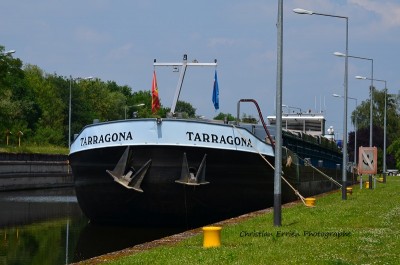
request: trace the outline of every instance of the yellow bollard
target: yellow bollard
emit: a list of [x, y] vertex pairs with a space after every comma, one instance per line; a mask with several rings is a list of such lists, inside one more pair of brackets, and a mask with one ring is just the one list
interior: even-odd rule
[[315, 206], [316, 199], [314, 198], [305, 198], [305, 202], [306, 206], [312, 207]]
[[353, 190], [352, 187], [347, 187], [346, 190], [347, 194], [352, 195]]
[[365, 184], [365, 188], [368, 189], [369, 189], [369, 181], [366, 181]]
[[221, 227], [213, 226], [209, 226], [207, 227], [203, 227], [203, 246], [204, 248], [215, 247], [220, 247], [221, 243]]

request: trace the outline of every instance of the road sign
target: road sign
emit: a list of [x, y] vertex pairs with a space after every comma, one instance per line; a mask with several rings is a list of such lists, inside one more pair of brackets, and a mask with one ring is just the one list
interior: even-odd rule
[[377, 153], [377, 148], [375, 147], [359, 147], [359, 157], [358, 170], [359, 174], [376, 174], [377, 172], [377, 158], [378, 160]]

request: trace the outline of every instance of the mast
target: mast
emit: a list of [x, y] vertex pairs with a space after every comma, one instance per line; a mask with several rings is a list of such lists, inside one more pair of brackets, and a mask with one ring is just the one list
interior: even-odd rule
[[214, 63], [200, 63], [196, 60], [191, 63], [187, 63], [187, 54], [184, 54], [182, 63], [157, 63], [155, 59], [154, 62], [154, 67], [159, 66], [171, 66], [175, 68], [180, 67], [181, 67], [180, 72], [180, 74], [174, 97], [171, 108], [171, 113], [174, 114], [175, 112], [176, 105], [179, 99], [180, 94], [182, 87], [186, 71], [188, 66], [212, 66], [216, 67], [217, 65], [217, 61], [215, 58]]

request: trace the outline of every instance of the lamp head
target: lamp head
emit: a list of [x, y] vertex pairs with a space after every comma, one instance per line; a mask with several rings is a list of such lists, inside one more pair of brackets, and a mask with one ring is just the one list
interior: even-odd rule
[[293, 12], [297, 13], [298, 14], [305, 14], [312, 15], [313, 13], [313, 11], [303, 9], [299, 8], [295, 8], [294, 10], [293, 8]]
[[346, 54], [339, 52], [334, 52], [333, 54], [336, 56], [341, 57], [345, 57], [346, 55]]
[[355, 76], [356, 79], [366, 80], [367, 78], [363, 76]]
[[16, 52], [15, 50], [10, 50], [3, 53], [6, 55], [10, 55]]

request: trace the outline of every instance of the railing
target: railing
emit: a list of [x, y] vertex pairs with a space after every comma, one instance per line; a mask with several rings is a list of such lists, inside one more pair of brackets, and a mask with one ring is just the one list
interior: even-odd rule
[[273, 148], [275, 148], [275, 144], [270, 134], [265, 122], [263, 118], [262, 113], [256, 100], [252, 99], [240, 99], [237, 104], [237, 124], [239, 125], [240, 106], [240, 102], [250, 102], [254, 103], [256, 107], [261, 121], [268, 138]]

